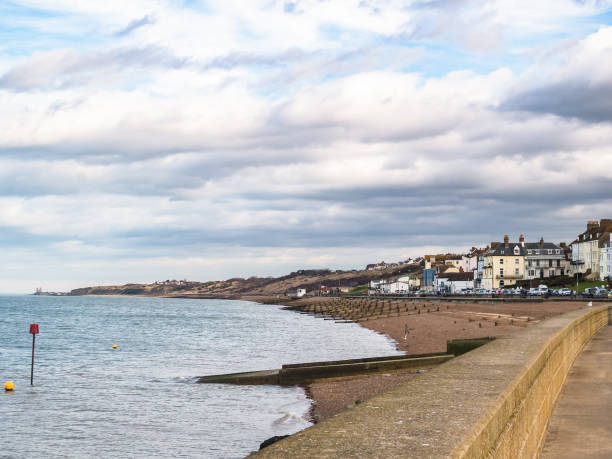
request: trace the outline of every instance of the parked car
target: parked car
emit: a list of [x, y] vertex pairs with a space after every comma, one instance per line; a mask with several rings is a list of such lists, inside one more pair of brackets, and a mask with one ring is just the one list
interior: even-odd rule
[[603, 297], [607, 298], [608, 296], [608, 290], [605, 288], [597, 288], [593, 296], [596, 297]]
[[530, 288], [527, 294], [530, 296], [537, 296], [541, 295], [540, 289], [533, 287], [531, 288]]
[[572, 290], [568, 288], [562, 288], [558, 290], [558, 295], [561, 296], [571, 296], [572, 294]]
[[598, 288], [587, 288], [583, 291], [582, 295], [586, 297], [593, 297], [597, 289]]

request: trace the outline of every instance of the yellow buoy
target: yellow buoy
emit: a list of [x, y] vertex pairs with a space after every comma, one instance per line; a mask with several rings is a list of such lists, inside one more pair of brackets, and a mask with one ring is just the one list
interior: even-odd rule
[[4, 385], [5, 392], [6, 391], [13, 391], [14, 389], [14, 383], [11, 381], [7, 381]]
[[113, 344], [112, 347], [113, 349], [117, 349], [118, 346], [115, 344]]

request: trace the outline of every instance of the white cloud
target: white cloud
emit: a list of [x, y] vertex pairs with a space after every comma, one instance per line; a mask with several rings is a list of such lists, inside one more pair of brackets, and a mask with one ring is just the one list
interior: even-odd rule
[[[355, 1], [231, 2], [209, 1], [206, 9], [184, 9], [170, 1], [132, 2], [20, 2], [27, 5], [68, 11], [71, 33], [79, 17], [95, 25], [95, 40], [84, 45], [63, 43], [16, 57], [0, 50], [0, 223], [6, 268], [0, 271], [0, 291], [10, 284], [64, 288], [86, 284], [153, 280], [170, 277], [199, 279], [270, 274], [310, 267], [347, 268], [382, 259], [393, 261], [430, 251], [469, 248], [513, 231], [541, 233], [547, 238], [571, 238], [594, 213], [605, 212], [612, 189], [612, 123], [603, 104], [596, 120], [587, 107], [568, 115], [542, 105], [541, 91], [578, 85], [593, 100], [608, 101], [610, 29], [606, 26], [594, 34], [566, 24], [572, 18], [586, 18], [610, 6], [603, 2], [555, 2], [555, 11], [550, 14], [551, 2], [511, 9], [511, 2], [458, 2], [449, 10], [447, 2]], [[523, 66], [474, 65], [474, 56], [502, 63], [516, 39], [525, 49]], [[144, 17], [155, 18], [128, 34], [117, 33]], [[543, 33], [556, 43], [546, 55], [537, 39]], [[42, 27], [44, 19], [29, 19], [28, 27]], [[551, 38], [564, 31], [581, 39]], [[444, 58], [461, 62], [444, 66]]]

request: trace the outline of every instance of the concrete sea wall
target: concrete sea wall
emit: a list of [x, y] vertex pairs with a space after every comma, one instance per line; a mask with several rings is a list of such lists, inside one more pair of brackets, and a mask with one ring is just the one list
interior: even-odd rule
[[391, 391], [367, 401], [339, 415], [272, 445], [257, 453], [257, 457], [413, 457], [500, 458], [537, 457], [555, 403], [572, 363], [583, 347], [600, 328], [610, 323], [610, 310], [608, 305], [571, 312], [548, 320], [507, 337], [503, 337], [451, 361]]

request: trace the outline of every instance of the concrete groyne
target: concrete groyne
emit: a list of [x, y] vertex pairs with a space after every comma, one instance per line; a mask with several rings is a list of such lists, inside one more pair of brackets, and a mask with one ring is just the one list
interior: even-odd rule
[[280, 385], [300, 385], [323, 379], [347, 377], [398, 370], [409, 370], [429, 368], [439, 365], [458, 355], [466, 353], [495, 339], [494, 337], [481, 337], [483, 338], [461, 339], [447, 341], [447, 352], [420, 354], [411, 354], [316, 362], [285, 364], [279, 369], [275, 369], [244, 372], [202, 376], [198, 378], [197, 383], [210, 384], [263, 385], [269, 384]]
[[337, 361], [318, 362], [284, 365], [279, 369], [204, 376], [198, 378], [198, 383], [206, 383], [246, 385], [263, 385], [267, 384], [284, 385], [300, 385], [323, 379], [344, 377], [400, 370], [412, 370], [430, 368], [443, 363], [455, 357], [445, 353], [433, 353], [423, 355], [378, 357]]
[[257, 457], [446, 457], [469, 458], [496, 457], [536, 457], [539, 453], [553, 408], [572, 363], [583, 347], [600, 328], [610, 323], [610, 307], [606, 305], [572, 312], [547, 320], [509, 336], [500, 338], [473, 351], [456, 358], [399, 387], [270, 446], [257, 453]]

